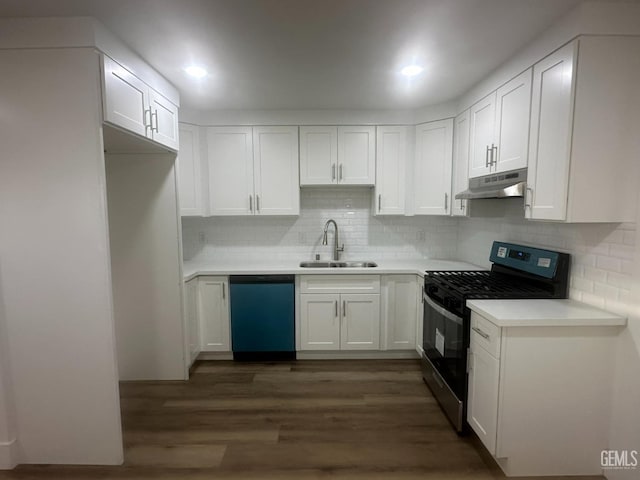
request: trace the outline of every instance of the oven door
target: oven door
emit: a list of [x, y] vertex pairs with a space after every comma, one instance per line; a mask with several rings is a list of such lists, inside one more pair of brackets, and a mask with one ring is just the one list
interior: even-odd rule
[[425, 294], [424, 303], [423, 348], [424, 352], [423, 365], [423, 377], [453, 424], [459, 432], [463, 430], [464, 402], [466, 397], [467, 361], [467, 350], [465, 328], [465, 322], [463, 318], [445, 308]]

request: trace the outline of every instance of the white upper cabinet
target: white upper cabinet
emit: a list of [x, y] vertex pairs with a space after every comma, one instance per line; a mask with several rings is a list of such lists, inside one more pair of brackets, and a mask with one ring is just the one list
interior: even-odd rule
[[254, 163], [255, 213], [261, 215], [298, 215], [300, 207], [299, 172], [298, 137], [298, 127], [253, 127]]
[[178, 133], [178, 107], [174, 105], [167, 99], [159, 93], [149, 87], [150, 109], [151, 138], [155, 141], [171, 148], [177, 150], [179, 146]]
[[630, 133], [630, 126], [636, 124], [640, 103], [637, 89], [640, 84], [640, 40], [636, 37], [582, 37], [550, 55], [534, 66], [527, 195], [525, 199], [525, 217], [531, 219], [576, 222], [633, 222], [635, 218], [635, 202], [620, 201], [620, 192], [636, 191], [638, 147], [636, 135]]
[[470, 131], [469, 178], [500, 172], [527, 167], [527, 154], [529, 130], [531, 91], [531, 68], [516, 77], [471, 107], [470, 112]]
[[469, 139], [470, 125], [470, 111], [466, 110], [454, 119], [454, 141], [453, 150], [451, 214], [454, 216], [464, 216], [468, 215], [467, 206], [467, 200], [456, 200], [454, 196], [468, 188]]
[[375, 127], [369, 126], [340, 126], [338, 129], [338, 183], [348, 185], [375, 185]]
[[406, 181], [405, 171], [407, 162], [407, 143], [409, 126], [377, 126], [376, 155], [376, 181], [374, 195], [374, 215], [404, 215], [405, 211]]
[[253, 142], [252, 127], [209, 127], [207, 131], [207, 153], [208, 175], [209, 205], [209, 214], [213, 216], [224, 215], [252, 215], [255, 207], [254, 202]]
[[209, 215], [299, 215], [298, 155], [298, 127], [211, 127], [207, 131], [207, 149], [209, 204]]
[[300, 185], [375, 185], [375, 127], [367, 126], [309, 126], [300, 128]]
[[103, 56], [104, 84], [104, 121], [120, 127], [144, 137], [146, 137], [150, 127], [148, 120], [149, 106], [148, 88], [145, 83], [107, 56]]
[[179, 131], [179, 153], [177, 158], [178, 170], [178, 180], [180, 207], [181, 216], [203, 216], [202, 178], [201, 173], [200, 148], [199, 127], [187, 124], [180, 124]]
[[531, 98], [532, 68], [524, 72], [497, 90], [496, 95], [495, 149], [494, 147], [493, 172], [502, 172], [527, 167], [529, 130]]
[[300, 126], [300, 185], [328, 185], [337, 183], [337, 176], [338, 160], [337, 151], [338, 135], [336, 127], [328, 126]]
[[103, 55], [103, 72], [104, 86], [103, 91], [104, 121], [121, 128], [154, 141], [174, 150], [178, 150], [178, 108], [163, 96], [148, 86], [134, 75], [109, 57]]
[[416, 131], [415, 171], [414, 182], [414, 211], [416, 215], [449, 215], [451, 206], [451, 185], [453, 134], [453, 119], [448, 119], [417, 125]]

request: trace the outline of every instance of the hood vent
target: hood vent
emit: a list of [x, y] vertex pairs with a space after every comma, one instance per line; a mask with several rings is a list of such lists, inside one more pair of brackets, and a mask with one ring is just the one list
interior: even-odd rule
[[455, 195], [455, 199], [481, 199], [500, 198], [523, 197], [525, 193], [527, 176], [527, 168], [496, 174], [491, 174], [486, 176], [469, 179], [469, 189]]

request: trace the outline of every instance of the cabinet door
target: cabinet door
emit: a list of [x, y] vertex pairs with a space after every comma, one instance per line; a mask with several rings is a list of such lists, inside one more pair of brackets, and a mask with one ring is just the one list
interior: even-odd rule
[[340, 300], [340, 296], [336, 294], [300, 294], [300, 326], [301, 350], [340, 350], [340, 313], [339, 308]]
[[189, 357], [188, 366], [190, 367], [196, 359], [200, 351], [200, 334], [198, 296], [198, 279], [193, 279], [185, 284], [185, 299], [186, 321], [187, 334], [186, 337], [188, 345]]
[[495, 454], [496, 444], [499, 386], [499, 360], [491, 355], [476, 343], [472, 341], [470, 346], [471, 350], [468, 386], [468, 395], [467, 418], [468, 422], [491, 454]]
[[421, 124], [416, 127], [416, 158], [414, 184], [415, 207], [414, 211], [416, 215], [448, 215], [450, 210], [453, 134], [453, 119]]
[[518, 76], [497, 90], [496, 97], [496, 130], [495, 134], [496, 148], [494, 155], [494, 171], [500, 172], [527, 167], [529, 130], [529, 125], [531, 105], [531, 89], [532, 69], [529, 69]]
[[384, 350], [414, 350], [416, 345], [416, 329], [417, 313], [416, 294], [417, 284], [415, 275], [388, 275], [383, 277], [382, 313], [383, 334]]
[[255, 213], [261, 215], [298, 215], [300, 206], [298, 138], [298, 127], [253, 127], [254, 161]]
[[342, 126], [338, 128], [338, 167], [337, 175], [339, 184], [350, 185], [375, 185], [375, 127], [363, 126], [358, 127], [354, 126]]
[[207, 131], [209, 210], [210, 215], [253, 215], [255, 208], [253, 177], [253, 150], [252, 131], [251, 127], [209, 127]]
[[147, 85], [109, 57], [103, 55], [104, 87], [103, 91], [104, 109], [104, 121], [144, 137], [151, 136], [150, 130], [148, 89]]
[[472, 178], [484, 175], [489, 174], [492, 160], [492, 147], [495, 143], [494, 136], [496, 92], [494, 92], [477, 103], [470, 108], [470, 141], [469, 164], [469, 178]]
[[337, 127], [325, 126], [302, 126], [299, 133], [300, 143], [300, 185], [324, 185], [337, 183], [337, 179], [338, 157], [337, 153], [338, 143], [338, 132]]
[[417, 352], [421, 354], [423, 349], [424, 311], [424, 300], [423, 295], [424, 283], [424, 279], [419, 276], [415, 276], [416, 286], [417, 284], [416, 293], [416, 298], [415, 300], [417, 308], [416, 333], [416, 338], [415, 347]]
[[203, 216], [202, 185], [200, 155], [200, 151], [199, 128], [195, 126], [186, 124], [180, 124], [179, 145], [179, 151], [177, 159], [178, 169], [178, 178], [180, 210], [182, 216]]
[[178, 107], [176, 106], [163, 96], [149, 87], [150, 110], [151, 136], [153, 140], [174, 150], [178, 150], [179, 144], [178, 134], [179, 130], [178, 125]]
[[456, 200], [454, 196], [468, 188], [469, 169], [468, 165], [469, 159], [469, 135], [470, 127], [469, 125], [470, 111], [466, 110], [454, 119], [454, 134], [453, 157], [452, 171], [451, 214], [454, 216], [463, 216], [468, 215], [467, 206], [467, 200]]
[[340, 336], [340, 350], [378, 350], [380, 346], [380, 296], [377, 294], [343, 294], [339, 296], [341, 301], [340, 308], [342, 317], [341, 321]]
[[406, 182], [405, 171], [407, 156], [407, 133], [408, 127], [402, 126], [378, 126], [377, 130], [376, 153], [376, 183], [374, 193], [374, 213], [381, 215], [403, 215], [405, 211]]
[[230, 323], [228, 293], [228, 282], [226, 277], [199, 277], [199, 318], [200, 324], [201, 346], [201, 351], [217, 351], [226, 352], [230, 351]]
[[566, 220], [568, 182], [569, 178], [570, 151], [573, 117], [573, 78], [577, 43], [574, 42], [553, 53], [534, 66], [528, 176], [528, 187], [525, 202], [525, 217], [533, 219]]

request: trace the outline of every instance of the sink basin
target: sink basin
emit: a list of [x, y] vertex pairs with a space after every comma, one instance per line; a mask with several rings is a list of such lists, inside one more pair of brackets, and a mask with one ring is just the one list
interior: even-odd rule
[[301, 262], [299, 267], [306, 268], [369, 268], [378, 267], [377, 263], [370, 261], [359, 261], [337, 262], [333, 261], [329, 262], [313, 261], [309, 261], [307, 262]]

